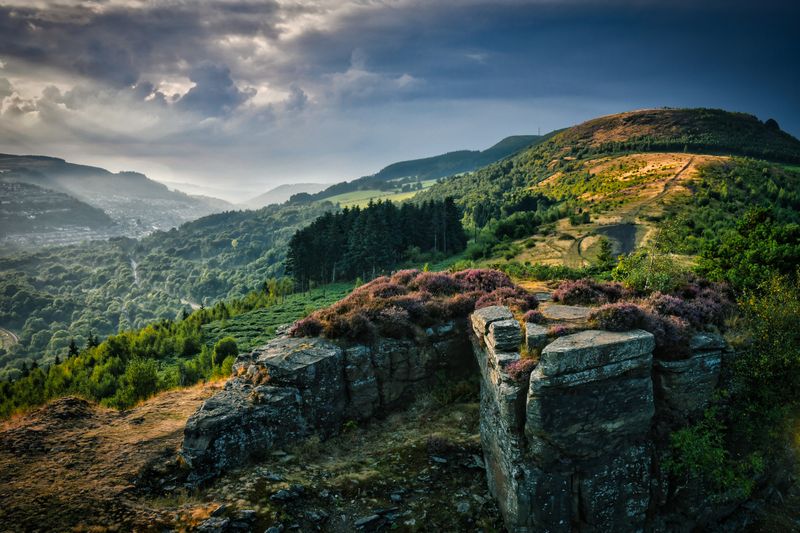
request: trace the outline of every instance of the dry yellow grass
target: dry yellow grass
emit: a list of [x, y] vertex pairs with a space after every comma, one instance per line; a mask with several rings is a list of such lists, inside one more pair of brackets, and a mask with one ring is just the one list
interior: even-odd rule
[[[107, 531], [156, 530], [173, 519], [139, 502], [134, 482], [149, 470], [173, 459], [183, 436], [184, 423], [203, 401], [222, 386], [222, 381], [163, 393], [127, 411], [107, 409], [75, 397], [58, 399], [41, 408], [7, 422], [0, 431], [0, 498], [3, 502], [0, 518], [4, 524], [14, 524], [21, 530], [52, 530]], [[198, 507], [199, 514], [207, 516], [207, 510]]]
[[[680, 153], [643, 153], [599, 158], [585, 162], [586, 169], [598, 178], [631, 182], [630, 186], [614, 193], [614, 198], [624, 198], [623, 204], [604, 212], [592, 214], [592, 222], [573, 227], [567, 219], [557, 222], [554, 234], [543, 237], [533, 248], [527, 248], [516, 257], [515, 261], [579, 267], [589, 265], [596, 256], [598, 250], [599, 236], [594, 235], [598, 228], [620, 224], [634, 224], [636, 228], [636, 246], [641, 245], [652, 236], [654, 228], [651, 218], [662, 215], [668, 204], [687, 192], [687, 183], [697, 178], [699, 167], [709, 162], [727, 159], [723, 157]], [[545, 192], [556, 185], [563, 174], [558, 171], [534, 187]], [[607, 198], [604, 194], [584, 194], [581, 199], [588, 202], [598, 202]], [[614, 131], [601, 133], [613, 141]], [[564, 239], [568, 235], [573, 239]]]

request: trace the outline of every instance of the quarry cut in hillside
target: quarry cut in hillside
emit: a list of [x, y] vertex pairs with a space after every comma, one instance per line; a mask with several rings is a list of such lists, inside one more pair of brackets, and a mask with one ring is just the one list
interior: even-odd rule
[[726, 523], [726, 527], [741, 528], [736, 511], [744, 500], [720, 509], [704, 497], [698, 486], [677, 486], [662, 465], [668, 433], [697, 418], [711, 399], [724, 365], [734, 355], [720, 336], [708, 333], [695, 334], [684, 358], [653, 357], [654, 337], [646, 331], [611, 332], [588, 329], [588, 308], [552, 304], [543, 313], [575, 332], [553, 340], [545, 327], [532, 323], [520, 324], [508, 308], [496, 305], [477, 310], [468, 321], [449, 321], [425, 330], [425, 338], [413, 341], [379, 338], [368, 344], [283, 336], [237, 360], [233, 378], [192, 416], [186, 426], [181, 455], [191, 469], [190, 480], [203, 481], [246, 462], [315, 435], [323, 439], [340, 433], [347, 424], [389, 416], [430, 387], [442, 370], [455, 381], [455, 372], [479, 372], [481, 393], [480, 434], [488, 486], [509, 531], [684, 531]]

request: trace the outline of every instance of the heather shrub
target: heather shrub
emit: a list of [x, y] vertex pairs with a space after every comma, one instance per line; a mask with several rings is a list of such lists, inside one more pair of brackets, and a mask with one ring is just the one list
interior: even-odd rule
[[504, 273], [496, 270], [486, 269], [470, 269], [455, 273], [454, 277], [460, 284], [462, 289], [466, 291], [474, 291], [491, 292], [503, 287], [515, 287], [510, 278]]
[[480, 302], [482, 306], [495, 305], [507, 305], [522, 312], [535, 308], [539, 305], [534, 295], [512, 284], [507, 275], [497, 271], [481, 269], [471, 269], [455, 274], [406, 270], [397, 272], [390, 277], [382, 276], [357, 288], [346, 297], [330, 307], [318, 311], [294, 324], [290, 330], [290, 335], [297, 337], [323, 334], [327, 337], [366, 341], [371, 340], [376, 334], [399, 338], [413, 335], [415, 326], [427, 326], [452, 318], [465, 317], [477, 308]]
[[436, 296], [451, 295], [457, 292], [462, 288], [459, 282], [450, 275], [446, 273], [430, 272], [423, 272], [416, 277], [409, 285], [412, 289], [429, 292], [431, 294]]
[[523, 321], [526, 322], [538, 324], [544, 324], [548, 321], [541, 312], [537, 310], [530, 310], [525, 313], [523, 317]]
[[685, 319], [675, 316], [664, 316], [632, 303], [623, 302], [614, 304], [607, 304], [593, 311], [589, 316], [589, 320], [596, 328], [612, 331], [628, 331], [634, 329], [643, 329], [653, 334], [655, 342], [655, 355], [665, 359], [679, 359], [687, 357], [690, 353], [689, 346], [691, 330], [689, 323]]
[[645, 324], [647, 319], [647, 312], [638, 305], [631, 303], [622, 302], [620, 303], [608, 304], [604, 305], [590, 313], [589, 320], [595, 327], [610, 331], [625, 331], [642, 328]]
[[390, 281], [393, 283], [401, 285], [408, 285], [416, 276], [420, 274], [420, 271], [416, 269], [407, 269], [398, 271], [391, 276]]
[[357, 311], [353, 311], [344, 315], [332, 317], [325, 326], [324, 331], [325, 336], [329, 338], [343, 338], [351, 340], [361, 340], [368, 341], [375, 337], [375, 327], [364, 313]]
[[391, 302], [393, 305], [403, 309], [408, 313], [412, 321], [417, 322], [424, 318], [426, 314], [425, 302], [431, 298], [430, 293], [423, 293], [416, 292], [393, 298], [392, 297]]
[[501, 287], [479, 298], [475, 305], [475, 309], [498, 305], [503, 305], [522, 312], [538, 307], [538, 301], [534, 295], [518, 287]]
[[382, 310], [377, 317], [378, 329], [381, 334], [388, 337], [397, 338], [401, 338], [409, 336], [413, 332], [413, 327], [410, 321], [409, 313], [405, 310], [396, 306], [389, 306]]
[[314, 337], [319, 335], [323, 330], [323, 323], [314, 316], [309, 316], [294, 323], [289, 330], [289, 335], [293, 337]]
[[446, 300], [445, 305], [447, 306], [449, 316], [454, 317], [465, 317], [475, 310], [476, 301], [483, 295], [478, 291], [472, 291], [472, 292], [457, 294]]
[[570, 305], [592, 304], [605, 303], [614, 303], [624, 296], [624, 287], [619, 283], [599, 283], [586, 277], [585, 279], [565, 281], [561, 283], [553, 293], [552, 297], [554, 301]]
[[386, 281], [369, 287], [369, 295], [373, 298], [389, 298], [395, 296], [406, 294], [409, 290], [405, 287], [390, 281]]
[[582, 328], [574, 326], [563, 324], [557, 324], [550, 327], [547, 333], [549, 337], [556, 338], [563, 336], [570, 335], [582, 331]]
[[521, 358], [509, 364], [505, 369], [511, 379], [516, 382], [523, 382], [529, 379], [532, 372], [539, 362], [534, 358], [526, 357], [528, 358]]
[[663, 315], [671, 315], [685, 317], [688, 312], [686, 301], [679, 297], [659, 292], [655, 292], [646, 300], [647, 304], [657, 312]]
[[662, 316], [651, 312], [648, 316], [643, 328], [653, 334], [655, 339], [655, 347], [654, 354], [662, 359], [675, 360], [687, 358], [690, 354], [690, 347], [691, 329], [687, 321], [681, 318], [673, 316]]

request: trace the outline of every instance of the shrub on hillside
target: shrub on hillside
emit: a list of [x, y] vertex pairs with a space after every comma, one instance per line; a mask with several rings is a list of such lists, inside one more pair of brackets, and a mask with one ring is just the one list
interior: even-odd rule
[[635, 329], [643, 329], [653, 334], [656, 347], [654, 353], [663, 359], [680, 359], [689, 355], [689, 345], [691, 329], [689, 323], [682, 318], [675, 316], [664, 316], [655, 311], [633, 303], [622, 302], [614, 304], [607, 304], [593, 311], [589, 316], [589, 320], [596, 328], [612, 331], [627, 331]]
[[407, 269], [405, 270], [401, 270], [396, 272], [391, 276], [390, 281], [393, 283], [405, 286], [409, 284], [420, 272], [419, 270], [415, 269]]
[[487, 269], [468, 269], [454, 274], [453, 278], [460, 282], [462, 290], [467, 291], [475, 291], [490, 292], [503, 287], [515, 287], [510, 278], [504, 273], [497, 270]]
[[621, 303], [607, 304], [591, 312], [589, 316], [589, 321], [596, 327], [600, 329], [617, 332], [643, 328], [647, 319], [647, 312], [638, 305], [632, 303], [622, 302]]
[[458, 280], [446, 273], [434, 272], [423, 272], [418, 275], [409, 283], [409, 287], [413, 290], [424, 291], [436, 296], [451, 295], [459, 291], [462, 287]]
[[566, 281], [561, 283], [553, 293], [552, 297], [554, 301], [570, 305], [613, 303], [621, 299], [625, 293], [624, 287], [619, 283], [600, 283], [588, 278]]
[[297, 321], [289, 328], [289, 335], [295, 337], [314, 337], [319, 335], [323, 329], [323, 325], [321, 321], [314, 317], [310, 316]]
[[523, 317], [523, 321], [529, 323], [542, 324], [546, 324], [547, 320], [541, 312], [537, 310], [530, 310], [525, 313]]
[[471, 269], [454, 274], [406, 270], [395, 273], [390, 277], [382, 276], [355, 289], [351, 294], [328, 308], [320, 310], [294, 324], [288, 333], [293, 336], [315, 336], [321, 333], [327, 337], [366, 341], [373, 339], [376, 334], [394, 338], [412, 337], [417, 327], [426, 327], [445, 320], [465, 317], [479, 307], [491, 305], [507, 305], [521, 312], [537, 308], [538, 302], [534, 295], [514, 285], [506, 274], [490, 270]]
[[480, 297], [475, 304], [475, 309], [498, 305], [506, 306], [519, 311], [524, 312], [538, 307], [538, 301], [535, 295], [524, 290], [518, 287], [501, 287]]

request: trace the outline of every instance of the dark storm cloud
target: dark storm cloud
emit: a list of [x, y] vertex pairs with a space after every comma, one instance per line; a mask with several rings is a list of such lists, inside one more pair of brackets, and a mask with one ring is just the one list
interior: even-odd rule
[[559, 128], [595, 115], [648, 106], [711, 106], [751, 112], [763, 119], [774, 116], [785, 130], [800, 135], [800, 40], [795, 37], [800, 1], [689, 0], [453, 0], [251, 1], [113, 0], [90, 2], [0, 0], [0, 110], [9, 121], [0, 124], [0, 149], [21, 139], [50, 139], [52, 146], [82, 146], [89, 152], [100, 139], [119, 144], [116, 150], [174, 165], [178, 157], [195, 159], [200, 172], [205, 172], [209, 147], [235, 150], [242, 174], [292, 177], [301, 152], [308, 170], [302, 179], [340, 180], [396, 158], [431, 154], [452, 149], [484, 147], [503, 135]]
[[245, 91], [239, 90], [234, 83], [228, 68], [223, 66], [206, 63], [202, 63], [192, 69], [189, 73], [190, 80], [196, 85], [176, 102], [181, 108], [207, 116], [220, 116], [228, 113], [254, 95], [254, 90]]

